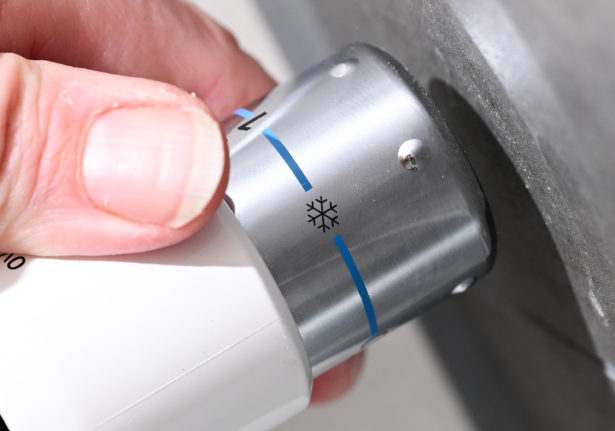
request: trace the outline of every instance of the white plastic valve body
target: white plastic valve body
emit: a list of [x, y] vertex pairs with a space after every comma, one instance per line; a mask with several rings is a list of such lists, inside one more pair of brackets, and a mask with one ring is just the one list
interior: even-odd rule
[[228, 207], [223, 205], [209, 224], [193, 237], [178, 245], [144, 255], [98, 259], [30, 259], [18, 270], [0, 269], [0, 413], [11, 431], [158, 430], [264, 430], [293, 415], [308, 404], [311, 382], [310, 370], [301, 340], [289, 311], [268, 270]]

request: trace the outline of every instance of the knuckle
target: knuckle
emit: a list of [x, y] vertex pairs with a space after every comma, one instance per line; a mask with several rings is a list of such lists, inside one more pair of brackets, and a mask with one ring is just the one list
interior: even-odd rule
[[29, 181], [28, 177], [32, 178], [35, 174], [32, 170], [31, 162], [37, 158], [31, 143], [36, 142], [35, 137], [37, 133], [38, 125], [35, 99], [39, 80], [37, 76], [36, 66], [24, 58], [12, 53], [1, 53], [0, 58], [0, 241], [5, 242], [5, 234], [9, 227], [13, 225], [29, 200], [32, 192], [33, 181]]
[[20, 103], [23, 74], [25, 59], [15, 54], [9, 53], [0, 54], [0, 133], [0, 142], [2, 146], [1, 150], [5, 150], [10, 133], [14, 129], [15, 125], [16, 116]]
[[228, 49], [237, 50], [239, 49], [239, 45], [237, 40], [235, 36], [227, 29], [221, 26], [216, 26], [215, 34], [216, 40], [219, 40], [220, 45]]
[[235, 36], [227, 29], [207, 16], [204, 16], [205, 23], [212, 40], [217, 48], [224, 52], [231, 52], [239, 50], [239, 45]]

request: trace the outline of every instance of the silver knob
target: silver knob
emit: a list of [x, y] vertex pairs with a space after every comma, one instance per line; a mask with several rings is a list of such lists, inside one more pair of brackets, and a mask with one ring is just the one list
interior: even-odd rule
[[358, 351], [367, 341], [409, 320], [434, 302], [464, 289], [489, 269], [492, 241], [488, 226], [486, 202], [468, 161], [435, 112], [424, 91], [398, 62], [379, 49], [358, 43], [348, 47], [288, 83], [276, 88], [253, 107], [236, 111], [236, 121], [227, 135], [232, 153], [229, 191], [237, 216], [265, 260], [290, 307], [304, 341], [315, 376]]

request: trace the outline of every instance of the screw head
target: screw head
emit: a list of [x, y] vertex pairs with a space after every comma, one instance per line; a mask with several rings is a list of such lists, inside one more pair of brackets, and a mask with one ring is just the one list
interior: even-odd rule
[[333, 77], [337, 78], [341, 78], [348, 75], [353, 72], [358, 64], [358, 60], [353, 58], [340, 62], [335, 65], [329, 70], [329, 74]]
[[476, 281], [476, 277], [471, 277], [469, 278], [464, 280], [452, 289], [451, 294], [455, 295], [463, 293], [469, 289], [474, 283]]
[[422, 145], [421, 141], [417, 139], [411, 139], [402, 143], [398, 151], [398, 159], [401, 164], [406, 170], [410, 171], [414, 171], [418, 170], [418, 164], [415, 156], [418, 150]]

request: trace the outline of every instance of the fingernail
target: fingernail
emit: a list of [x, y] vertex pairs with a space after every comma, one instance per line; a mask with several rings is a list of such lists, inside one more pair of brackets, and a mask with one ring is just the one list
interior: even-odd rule
[[119, 109], [107, 112], [95, 120], [87, 137], [82, 164], [85, 191], [94, 205], [103, 210], [131, 220], [175, 227], [183, 226], [201, 213], [218, 189], [224, 171], [225, 157], [225, 142], [217, 122], [202, 111], [161, 108], [157, 107]]

